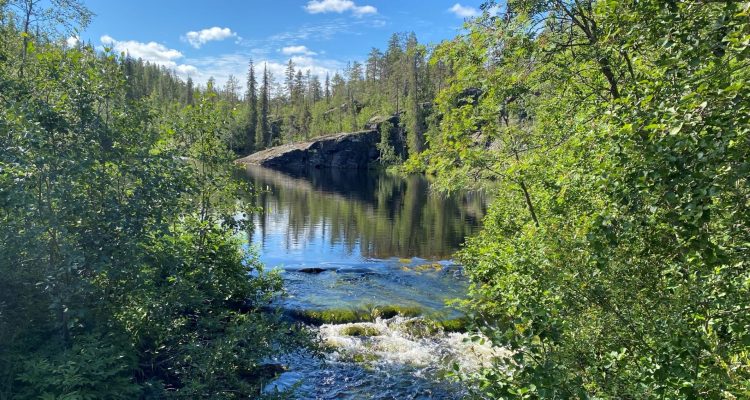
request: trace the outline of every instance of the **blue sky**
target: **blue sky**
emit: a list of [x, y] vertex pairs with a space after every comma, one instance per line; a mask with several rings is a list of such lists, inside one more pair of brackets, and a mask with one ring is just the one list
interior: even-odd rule
[[96, 15], [87, 29], [80, 34], [80, 39], [98, 46], [105, 46], [175, 69], [182, 78], [189, 76], [202, 85], [211, 75], [222, 85], [231, 73], [243, 82], [248, 62], [251, 58], [258, 64], [268, 63], [269, 68], [276, 77], [281, 76], [287, 60], [293, 59], [298, 66], [320, 75], [342, 69], [348, 61], [363, 61], [372, 46], [384, 49], [391, 33], [414, 31], [422, 43], [436, 43], [453, 37], [459, 32], [465, 18], [475, 15], [482, 0], [397, 0], [247, 0], [217, 1], [134, 0], [124, 1], [102, 0], [85, 0], [86, 4]]

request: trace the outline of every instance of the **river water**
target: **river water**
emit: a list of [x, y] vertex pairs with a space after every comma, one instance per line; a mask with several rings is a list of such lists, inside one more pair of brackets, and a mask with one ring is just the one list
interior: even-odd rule
[[454, 399], [463, 397], [464, 389], [448, 375], [455, 362], [465, 369], [476, 368], [493, 354], [492, 349], [466, 342], [467, 334], [443, 331], [434, 321], [456, 320], [461, 314], [445, 302], [464, 297], [468, 286], [461, 267], [450, 259], [468, 236], [477, 232], [486, 209], [486, 200], [481, 193], [463, 193], [447, 197], [430, 192], [428, 180], [421, 176], [398, 177], [382, 171], [313, 170], [305, 173], [289, 174], [252, 166], [247, 168], [247, 176], [257, 193], [257, 203], [263, 211], [254, 216], [249, 238], [267, 267], [281, 270], [287, 294], [278, 304], [290, 314], [347, 310], [366, 315], [387, 306], [398, 306], [404, 315], [383, 315], [366, 322], [325, 324], [315, 329], [328, 350], [324, 361], [301, 353], [281, 360], [290, 369], [267, 387], [268, 391], [293, 387], [301, 399]]

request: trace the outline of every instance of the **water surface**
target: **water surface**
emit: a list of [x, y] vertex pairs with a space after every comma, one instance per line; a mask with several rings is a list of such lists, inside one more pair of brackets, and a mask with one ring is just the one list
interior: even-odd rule
[[[422, 176], [399, 177], [380, 171], [314, 170], [294, 175], [252, 166], [247, 169], [247, 177], [257, 192], [257, 204], [263, 210], [254, 216], [249, 242], [258, 249], [260, 258], [268, 267], [281, 269], [287, 295], [279, 305], [290, 310], [369, 309], [381, 305], [399, 305], [419, 308], [430, 318], [445, 319], [459, 317], [458, 311], [445, 305], [447, 300], [464, 297], [467, 285], [461, 267], [450, 259], [467, 237], [476, 233], [486, 209], [485, 197], [479, 193], [462, 193], [448, 197], [430, 191], [428, 180]], [[296, 384], [301, 398], [326, 399], [357, 399], [422, 398], [451, 399], [460, 397], [461, 389], [445, 377], [452, 361], [476, 365], [478, 358], [472, 353], [488, 351], [463, 344], [464, 334], [436, 332], [415, 335], [411, 327], [421, 319], [396, 317], [357, 325], [370, 327], [379, 333], [365, 337], [349, 337], [342, 333], [348, 325], [325, 325], [319, 328], [320, 339], [333, 347], [325, 362], [302, 356], [282, 360], [292, 368], [273, 384], [279, 388]]]

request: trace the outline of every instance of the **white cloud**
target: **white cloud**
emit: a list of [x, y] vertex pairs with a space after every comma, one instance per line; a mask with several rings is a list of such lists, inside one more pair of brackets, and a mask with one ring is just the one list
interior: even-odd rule
[[374, 6], [368, 5], [359, 6], [351, 0], [310, 0], [305, 7], [306, 11], [311, 14], [326, 13], [334, 12], [339, 14], [350, 11], [357, 16], [361, 16], [369, 14], [377, 14], [377, 10]]
[[76, 36], [71, 36], [67, 38], [65, 42], [67, 46], [67, 47], [72, 48], [76, 47], [79, 43], [80, 41], [78, 37]]
[[304, 45], [300, 45], [296, 46], [288, 46], [284, 47], [280, 50], [282, 54], [288, 55], [301, 54], [308, 56], [316, 55], [317, 53], [310, 50]]
[[178, 65], [175, 69], [178, 75], [185, 77], [186, 77], [198, 74], [198, 70], [195, 66], [191, 65], [181, 64], [183, 65]]
[[464, 6], [459, 3], [455, 3], [448, 11], [454, 13], [458, 17], [464, 18], [477, 17], [482, 13], [477, 9], [470, 6]]
[[185, 40], [192, 46], [197, 49], [201, 47], [204, 44], [210, 41], [220, 41], [231, 37], [235, 37], [238, 35], [229, 28], [213, 27], [195, 31], [187, 32], [183, 38]]
[[124, 53], [136, 59], [141, 59], [145, 61], [172, 69], [179, 75], [184, 78], [198, 74], [198, 70], [195, 66], [186, 64], [178, 64], [177, 60], [183, 58], [183, 54], [177, 50], [169, 48], [161, 44], [154, 42], [143, 43], [136, 41], [119, 41], [107, 35], [105, 35], [100, 38], [101, 43], [118, 53]]
[[177, 50], [168, 48], [161, 44], [154, 42], [144, 43], [130, 40], [128, 41], [119, 41], [107, 35], [105, 35], [100, 38], [101, 43], [119, 53], [126, 53], [135, 59], [139, 58], [160, 65], [172, 68], [177, 66], [176, 60], [183, 57], [183, 54]]

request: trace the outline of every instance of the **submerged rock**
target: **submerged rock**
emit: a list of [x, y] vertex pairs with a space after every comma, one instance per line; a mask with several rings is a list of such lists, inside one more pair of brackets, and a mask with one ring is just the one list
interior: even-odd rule
[[328, 269], [319, 267], [304, 267], [306, 268], [302, 268], [294, 270], [295, 272], [313, 274], [319, 274], [330, 270], [332, 269]]
[[372, 313], [373, 318], [386, 318], [386, 319], [394, 317], [398, 315], [405, 317], [414, 317], [418, 316], [422, 314], [422, 309], [418, 307], [410, 306], [388, 305], [384, 306], [377, 306], [373, 308]]

